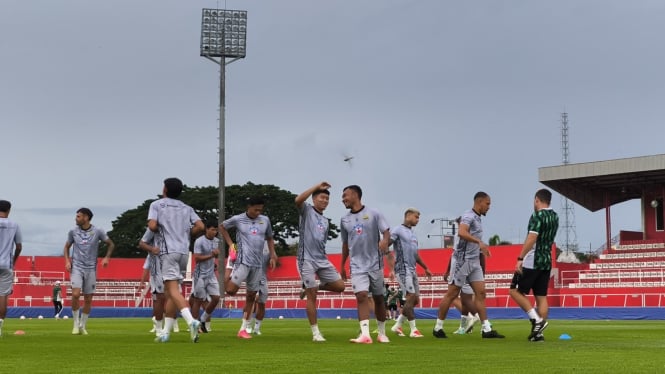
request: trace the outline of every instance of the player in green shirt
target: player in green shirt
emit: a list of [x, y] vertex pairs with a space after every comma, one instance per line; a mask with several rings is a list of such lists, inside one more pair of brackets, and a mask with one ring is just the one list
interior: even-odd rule
[[[510, 286], [510, 295], [527, 314], [532, 324], [531, 332], [528, 337], [528, 341], [544, 341], [543, 332], [548, 325], [547, 319], [548, 313], [547, 293], [552, 265], [552, 247], [558, 228], [558, 216], [550, 207], [552, 193], [546, 189], [541, 189], [536, 192], [534, 200], [534, 212], [530, 218], [528, 226], [528, 234], [516, 263], [515, 273]], [[526, 296], [532, 290], [536, 301], [537, 311]]]

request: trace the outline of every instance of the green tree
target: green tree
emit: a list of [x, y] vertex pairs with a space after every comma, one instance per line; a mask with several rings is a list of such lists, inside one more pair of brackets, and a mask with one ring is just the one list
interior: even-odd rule
[[491, 246], [498, 246], [501, 241], [500, 237], [497, 233], [489, 238], [489, 243], [487, 243]]
[[[147, 218], [149, 206], [153, 200], [145, 200], [142, 204], [135, 208], [123, 212], [116, 220], [112, 221], [112, 229], [107, 233], [115, 245], [115, 249], [112, 255], [114, 257], [127, 257], [131, 258], [140, 257], [145, 257], [146, 253], [138, 248], [138, 244], [144, 233], [147, 227]], [[106, 252], [106, 245], [102, 249], [100, 245], [98, 256], [104, 256]]]
[[[227, 186], [225, 190], [225, 218], [245, 212], [247, 199], [252, 196], [262, 196], [266, 201], [264, 214], [270, 218], [278, 256], [294, 254], [297, 247], [293, 243], [289, 244], [289, 240], [297, 238], [299, 219], [294, 200], [296, 195], [273, 185], [261, 185], [248, 182], [244, 185], [235, 185]], [[108, 234], [116, 245], [113, 257], [144, 257], [145, 253], [136, 247], [146, 228], [146, 222], [150, 203], [155, 200], [146, 200], [140, 205], [124, 212], [112, 223], [112, 229]], [[184, 186], [181, 200], [194, 208], [196, 212], [203, 221], [217, 220], [218, 216], [217, 204], [218, 200], [218, 188], [213, 186], [199, 187], [192, 187]], [[338, 237], [339, 228], [330, 221], [329, 239]], [[105, 251], [100, 248], [100, 255], [104, 255]], [[231, 232], [232, 238], [236, 234]]]
[[496, 235], [491, 236], [488, 244], [491, 246], [498, 246], [507, 245], [511, 245], [513, 244], [509, 241], [502, 240], [498, 234], [494, 234]]

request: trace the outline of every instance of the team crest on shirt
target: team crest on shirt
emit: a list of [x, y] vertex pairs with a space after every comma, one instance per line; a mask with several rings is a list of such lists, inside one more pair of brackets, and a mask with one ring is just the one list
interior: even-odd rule
[[94, 238], [94, 234], [90, 235], [86, 230], [86, 232], [82, 232], [78, 234], [79, 240], [79, 244], [82, 245], [87, 245], [91, 243]]
[[355, 224], [357, 225], [354, 225], [353, 229], [357, 235], [362, 235], [363, 231], [363, 225], [359, 223]]
[[319, 220], [317, 223], [316, 227], [319, 232], [324, 232], [325, 230], [325, 226], [322, 221]]
[[259, 228], [257, 226], [253, 225], [249, 227], [249, 233], [252, 235], [257, 235], [259, 231]]

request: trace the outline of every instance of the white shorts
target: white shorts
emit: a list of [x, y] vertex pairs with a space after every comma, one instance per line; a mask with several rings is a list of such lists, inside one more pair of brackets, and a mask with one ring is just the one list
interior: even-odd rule
[[184, 279], [186, 272], [188, 260], [188, 254], [176, 253], [167, 253], [160, 255], [161, 268], [163, 281], [167, 281], [176, 280], [180, 281]]
[[401, 289], [407, 293], [412, 294], [419, 295], [419, 284], [417, 274], [407, 271], [405, 275], [400, 275], [397, 277], [398, 283]]
[[[468, 295], [472, 295], [474, 294], [473, 290], [468, 282], [466, 282], [461, 288], [461, 293], [467, 294]], [[456, 260], [454, 256], [451, 259], [451, 272], [454, 268], [455, 269], [456, 264]]]
[[260, 282], [259, 288], [256, 300], [259, 303], [264, 304], [267, 302], [269, 290], [268, 292], [268, 286], [267, 281], [264, 277]]
[[205, 277], [194, 279], [194, 285], [192, 295], [193, 296], [199, 299], [206, 299], [208, 295], [213, 296], [220, 296], [220, 290], [219, 283], [216, 277], [213, 275]]
[[480, 281], [484, 281], [484, 275], [479, 258], [470, 259], [461, 261], [455, 261], [451, 266], [451, 274], [449, 284], [453, 284], [461, 288], [466, 284]]
[[153, 294], [163, 294], [164, 292], [164, 286], [163, 279], [161, 275], [155, 276], [150, 275], [150, 281], [149, 279], [151, 292]]
[[383, 270], [375, 270], [377, 271], [362, 273], [352, 273], [351, 278], [352, 288], [354, 293], [364, 292], [368, 292], [375, 296], [383, 296], [385, 289], [384, 285]]
[[259, 290], [260, 282], [263, 276], [263, 272], [262, 268], [258, 267], [250, 267], [246, 265], [242, 264], [236, 263], [233, 268], [230, 278], [230, 281], [239, 287], [244, 281], [246, 283], [246, 287], [248, 291], [253, 291], [255, 292]]
[[162, 274], [161, 267], [161, 261], [158, 256], [155, 260], [155, 269], [150, 269], [150, 276], [149, 280], [151, 293], [153, 294], [164, 294], [164, 287]]
[[14, 277], [12, 269], [0, 269], [0, 296], [8, 296], [12, 293], [13, 289]]
[[82, 270], [73, 268], [70, 276], [71, 286], [72, 289], [81, 289], [81, 292], [85, 295], [94, 294], [96, 286], [96, 270]]
[[305, 286], [305, 288], [313, 288], [317, 287], [316, 280], [317, 275], [321, 284], [331, 283], [341, 279], [341, 277], [334, 266], [329, 262], [326, 264], [319, 263], [311, 261], [303, 261], [302, 265], [298, 266], [298, 270], [300, 274], [301, 279]]

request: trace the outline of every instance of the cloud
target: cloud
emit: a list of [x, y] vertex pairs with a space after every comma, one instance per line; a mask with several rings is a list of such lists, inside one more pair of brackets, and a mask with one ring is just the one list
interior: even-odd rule
[[[368, 0], [346, 7], [337, 2], [273, 1], [228, 2], [227, 6], [248, 9], [248, 57], [226, 66], [225, 167], [227, 184], [264, 183], [299, 192], [321, 179], [333, 183], [330, 216], [336, 223], [345, 211], [339, 202], [343, 185], [359, 184], [367, 191], [366, 204], [384, 212], [391, 224], [401, 222], [404, 207], [419, 206], [425, 218], [416, 230], [424, 246], [437, 244], [425, 236], [435, 230], [425, 219], [457, 216], [470, 207], [474, 192], [485, 189], [493, 198], [492, 208], [484, 222], [486, 233], [512, 239], [523, 237], [534, 191], [539, 188], [537, 168], [561, 163], [559, 112], [570, 112], [570, 162], [582, 162], [661, 153], [661, 98], [665, 96], [665, 56], [660, 35], [665, 34], [665, 5], [657, 2], [537, 2], [465, 2]], [[157, 18], [153, 3], [119, 0], [113, 3], [89, 2], [42, 3], [35, 13], [35, 3], [17, 1], [6, 3], [0, 16], [0, 32], [5, 50], [0, 97], [3, 187], [1, 194], [15, 204], [12, 214], [23, 226], [28, 251], [60, 252], [67, 231], [73, 224], [73, 213], [79, 206], [110, 207], [106, 214], [101, 209], [93, 221], [108, 230], [114, 217], [158, 194], [165, 177], [178, 176], [189, 185], [217, 185], [219, 77], [218, 66], [199, 56], [201, 7], [218, 7], [212, 0], [198, 3], [169, 0], [161, 1]], [[604, 213], [590, 213], [577, 206], [576, 219], [579, 247], [596, 247], [604, 243]], [[640, 228], [640, 209], [632, 204], [613, 207], [612, 231]], [[355, 155], [351, 168], [341, 156]], [[48, 34], [49, 43], [36, 42]]]

